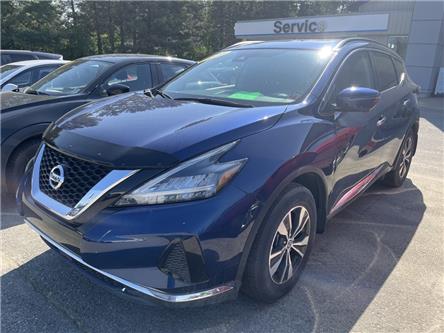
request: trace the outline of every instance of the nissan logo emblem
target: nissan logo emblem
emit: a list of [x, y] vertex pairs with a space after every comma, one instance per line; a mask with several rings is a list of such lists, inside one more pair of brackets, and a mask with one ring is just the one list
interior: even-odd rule
[[51, 187], [56, 190], [60, 188], [62, 185], [64, 181], [64, 170], [62, 165], [58, 165], [51, 169], [49, 176], [49, 182]]

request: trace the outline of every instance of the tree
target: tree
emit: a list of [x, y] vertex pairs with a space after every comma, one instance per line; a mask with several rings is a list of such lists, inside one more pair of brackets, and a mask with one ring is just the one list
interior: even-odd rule
[[210, 0], [186, 1], [96, 1], [77, 0], [26, 1], [0, 1], [1, 17], [1, 48], [30, 49], [61, 53], [68, 59], [73, 59], [91, 54], [123, 52], [169, 55], [194, 59], [200, 59], [237, 41], [234, 34], [234, 26], [237, 21], [241, 20], [343, 13], [356, 10], [358, 1], [214, 1]]

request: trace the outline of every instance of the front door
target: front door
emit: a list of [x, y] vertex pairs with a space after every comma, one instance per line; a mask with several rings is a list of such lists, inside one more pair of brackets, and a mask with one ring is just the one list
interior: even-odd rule
[[[383, 154], [385, 142], [378, 139], [381, 125], [384, 121], [384, 113], [382, 108], [377, 106], [369, 112], [341, 112], [340, 110], [335, 112], [335, 120], [337, 143], [337, 154], [334, 164], [334, 177], [335, 183], [328, 203], [332, 213], [337, 210], [356, 195], [367, 185], [378, 172], [385, 161]], [[335, 99], [341, 90], [351, 87], [363, 87], [376, 89], [376, 82], [372, 65], [368, 51], [361, 50], [354, 52], [346, 58], [327, 93], [326, 100], [326, 107], [335, 108], [336, 104]]]

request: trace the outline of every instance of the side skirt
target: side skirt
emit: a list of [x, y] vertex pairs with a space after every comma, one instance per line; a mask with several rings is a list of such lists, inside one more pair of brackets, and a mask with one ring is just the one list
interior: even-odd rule
[[335, 203], [330, 211], [328, 215], [328, 220], [349, 204], [368, 188], [381, 176], [387, 171], [387, 165], [384, 164], [376, 168], [346, 191]]

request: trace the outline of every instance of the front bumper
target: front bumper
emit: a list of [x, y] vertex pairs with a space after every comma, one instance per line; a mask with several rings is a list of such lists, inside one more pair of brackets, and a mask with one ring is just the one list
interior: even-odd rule
[[[218, 302], [236, 297], [240, 284], [238, 275], [245, 242], [250, 232], [254, 216], [250, 210], [256, 205], [253, 197], [234, 187], [227, 187], [216, 196], [205, 200], [171, 205], [145, 206], [121, 208], [110, 208], [107, 196], [90, 207], [82, 216], [82, 220], [65, 220], [33, 197], [31, 188], [32, 177], [29, 172], [22, 183], [18, 198], [25, 220], [47, 243], [88, 275], [118, 294], [140, 300], [168, 305], [203, 304]], [[174, 242], [183, 243], [191, 275], [190, 280], [184, 280], [163, 270], [160, 265], [165, 254]]]
[[234, 283], [220, 286], [210, 289], [192, 293], [178, 294], [170, 294], [154, 288], [145, 287], [119, 277], [101, 270], [87, 263], [80, 257], [73, 252], [62, 246], [53, 240], [47, 235], [35, 227], [32, 223], [25, 219], [25, 222], [50, 246], [72, 261], [91, 276], [106, 283], [108, 288], [115, 289], [112, 291], [119, 291], [127, 296], [150, 302], [158, 303], [175, 304], [194, 303], [199, 302], [199, 304], [217, 302], [230, 299], [235, 298], [237, 294], [237, 289]]

